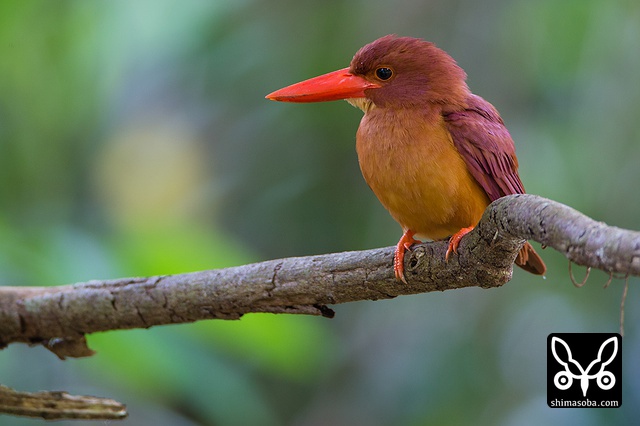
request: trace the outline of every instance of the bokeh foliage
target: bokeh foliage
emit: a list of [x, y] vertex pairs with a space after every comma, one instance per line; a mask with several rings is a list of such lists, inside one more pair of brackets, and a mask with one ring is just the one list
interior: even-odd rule
[[[354, 136], [361, 113], [345, 103], [294, 105], [268, 103], [263, 95], [282, 86], [345, 66], [359, 46], [388, 33], [425, 37], [451, 53], [468, 73], [470, 87], [498, 107], [516, 141], [523, 180], [528, 191], [564, 202], [597, 219], [625, 228], [640, 229], [640, 79], [640, 3], [632, 0], [487, 0], [377, 1], [205, 0], [21, 1], [0, 1], [0, 285], [56, 285], [98, 278], [161, 274], [229, 266], [278, 257], [368, 248], [394, 244], [401, 232], [361, 180], [354, 149]], [[545, 344], [549, 332], [617, 332], [621, 280], [602, 290], [606, 275], [596, 273], [580, 291], [571, 286], [563, 257], [545, 249], [549, 272], [545, 281], [516, 270], [514, 280], [499, 291], [473, 289], [337, 307], [337, 319], [250, 315], [236, 322], [211, 322], [89, 335], [96, 357], [61, 362], [41, 349], [14, 345], [0, 352], [0, 382], [21, 390], [57, 389], [112, 397], [129, 403], [131, 425], [361, 424], [374, 425], [478, 424], [630, 424], [639, 417], [640, 371], [633, 360], [640, 356], [637, 280], [631, 280], [626, 317], [623, 408], [612, 410], [552, 410], [546, 407]], [[36, 421], [6, 418], [0, 424], [28, 425]]]

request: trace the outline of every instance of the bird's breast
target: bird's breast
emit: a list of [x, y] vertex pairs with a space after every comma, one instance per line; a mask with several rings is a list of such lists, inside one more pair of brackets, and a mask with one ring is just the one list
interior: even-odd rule
[[356, 147], [362, 173], [367, 183], [387, 210], [405, 230], [410, 229], [423, 238], [441, 239], [453, 234], [463, 227], [475, 226], [489, 202], [486, 194], [471, 175], [462, 157], [453, 144], [452, 138], [439, 111], [395, 111], [382, 108], [373, 108], [363, 118], [357, 133]]

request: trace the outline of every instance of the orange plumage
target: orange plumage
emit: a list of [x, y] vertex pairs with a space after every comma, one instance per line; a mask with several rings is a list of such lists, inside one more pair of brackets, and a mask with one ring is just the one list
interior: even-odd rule
[[[405, 37], [386, 36], [365, 46], [356, 53], [349, 67], [290, 86], [268, 95], [269, 99], [293, 102], [310, 102], [345, 99], [365, 112], [357, 132], [356, 145], [361, 171], [366, 181], [381, 202], [403, 229], [404, 233], [397, 246], [394, 262], [396, 277], [404, 281], [403, 261], [405, 250], [417, 241], [412, 237], [440, 240], [452, 235], [446, 257], [456, 251], [461, 237], [476, 226], [489, 202], [505, 195], [525, 192], [517, 172], [518, 164], [512, 139], [497, 111], [490, 103], [471, 93], [465, 81], [467, 75], [448, 54], [426, 41]], [[544, 274], [546, 267], [532, 247], [526, 242], [515, 262], [531, 273]]]

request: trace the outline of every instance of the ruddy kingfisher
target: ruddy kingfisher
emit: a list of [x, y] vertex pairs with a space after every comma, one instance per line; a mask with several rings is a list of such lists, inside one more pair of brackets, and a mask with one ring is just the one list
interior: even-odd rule
[[[525, 193], [519, 174], [514, 143], [497, 110], [488, 102], [471, 92], [466, 83], [466, 74], [448, 53], [421, 39], [388, 35], [362, 47], [354, 56], [349, 67], [325, 74], [278, 90], [266, 96], [270, 100], [289, 102], [317, 102], [343, 99], [365, 112], [356, 134], [356, 148], [363, 177], [378, 199], [403, 229], [403, 234], [396, 246], [394, 268], [396, 278], [405, 282], [404, 257], [406, 251], [421, 239], [440, 240], [450, 237], [445, 259], [457, 251], [461, 238], [476, 226], [489, 203], [505, 195]], [[528, 242], [523, 246], [514, 262], [531, 273], [543, 275], [546, 270], [545, 264]]]

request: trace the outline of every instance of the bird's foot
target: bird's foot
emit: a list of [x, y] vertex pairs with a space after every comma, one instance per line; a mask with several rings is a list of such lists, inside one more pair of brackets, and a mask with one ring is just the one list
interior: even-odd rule
[[416, 243], [420, 243], [420, 241], [413, 238], [416, 233], [408, 229], [403, 235], [397, 244], [396, 249], [394, 256], [394, 268], [395, 278], [403, 283], [408, 284], [404, 275], [404, 256], [407, 250], [409, 250], [412, 245]]
[[453, 235], [451, 237], [449, 241], [448, 248], [445, 255], [445, 261], [449, 261], [448, 260], [452, 252], [458, 254], [457, 250], [459, 245], [462, 238], [463, 237], [474, 229], [474, 226], [470, 226], [472, 227], [463, 228]]

